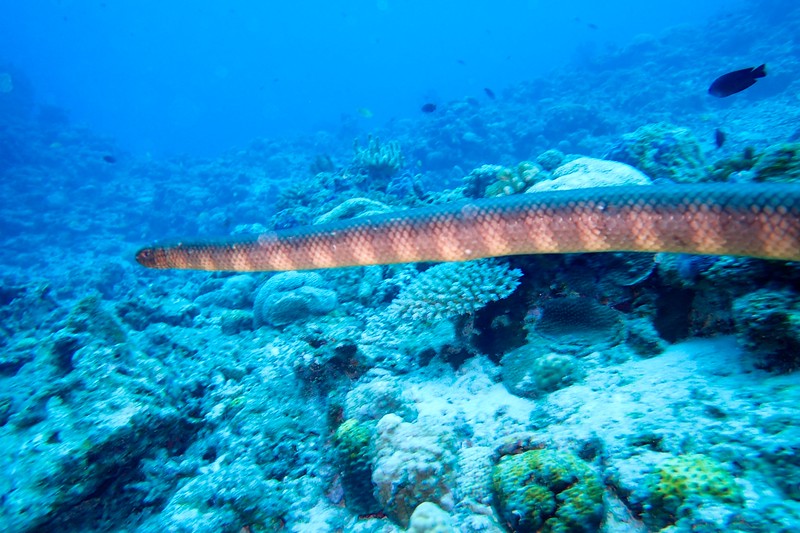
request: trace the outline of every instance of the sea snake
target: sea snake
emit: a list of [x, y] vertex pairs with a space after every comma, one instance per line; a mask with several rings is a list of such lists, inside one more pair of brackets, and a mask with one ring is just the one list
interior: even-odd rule
[[465, 261], [479, 258], [525, 254], [628, 251], [729, 255], [800, 261], [800, 184], [701, 184], [697, 185], [664, 185], [591, 188], [524, 194], [399, 211], [381, 215], [265, 233], [246, 240], [158, 245], [141, 249], [135, 257], [145, 267], [221, 271], [282, 271], [427, 261]]

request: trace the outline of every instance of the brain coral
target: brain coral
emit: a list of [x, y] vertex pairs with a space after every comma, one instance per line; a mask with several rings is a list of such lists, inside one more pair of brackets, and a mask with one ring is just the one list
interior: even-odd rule
[[523, 275], [520, 270], [508, 268], [505, 264], [490, 259], [461, 263], [445, 263], [437, 265], [423, 272], [405, 287], [387, 310], [388, 315], [400, 319], [408, 319], [424, 322], [430, 322], [476, 312], [490, 302], [505, 298], [511, 294], [519, 284], [519, 278]]
[[542, 449], [502, 457], [493, 470], [493, 485], [497, 500], [498, 509], [511, 530], [520, 533], [547, 532], [597, 532], [604, 515], [604, 490], [599, 478], [585, 462], [572, 453]]

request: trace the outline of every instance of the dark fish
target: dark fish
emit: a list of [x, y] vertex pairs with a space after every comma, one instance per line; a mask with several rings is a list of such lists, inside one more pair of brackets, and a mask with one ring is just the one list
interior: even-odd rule
[[765, 63], [757, 67], [752, 67], [731, 72], [718, 77], [711, 85], [708, 90], [709, 94], [716, 97], [723, 98], [742, 91], [755, 84], [758, 78], [762, 78], [766, 76]]
[[465, 61], [461, 59], [457, 59], [457, 63], [460, 65], [464, 66], [466, 65]]
[[496, 97], [494, 92], [489, 88], [484, 88], [483, 90], [490, 99], [494, 100]]
[[726, 133], [720, 129], [716, 128], [714, 134], [715, 144], [717, 148], [721, 148], [724, 144], [727, 137]]
[[116, 163], [116, 159], [114, 156], [110, 155], [105, 155], [102, 157], [103, 161], [104, 161], [111, 164]]
[[425, 113], [431, 113], [435, 111], [437, 107], [435, 104], [431, 103], [426, 103], [421, 107], [421, 111]]

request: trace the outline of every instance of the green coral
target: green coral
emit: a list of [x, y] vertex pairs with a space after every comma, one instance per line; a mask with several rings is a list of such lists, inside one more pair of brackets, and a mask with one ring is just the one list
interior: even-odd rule
[[486, 187], [484, 194], [485, 197], [490, 197], [507, 196], [523, 192], [536, 182], [543, 180], [543, 169], [536, 164], [529, 161], [524, 161], [519, 163], [515, 169], [503, 167], [496, 174], [495, 181]]
[[689, 501], [704, 500], [709, 499], [725, 503], [742, 503], [742, 493], [734, 478], [720, 463], [703, 454], [684, 454], [666, 460], [649, 474], [645, 482], [650, 494], [650, 500], [645, 513], [645, 522], [652, 527], [661, 528], [674, 523], [678, 515], [679, 508]]
[[359, 422], [355, 419], [349, 419], [341, 424], [335, 433], [333, 438], [347, 507], [352, 511], [358, 514], [367, 514], [379, 511], [380, 507], [373, 494], [372, 472], [373, 468], [372, 446], [371, 442], [374, 431], [373, 425]]
[[512, 530], [519, 533], [534, 532], [582, 532], [597, 531], [604, 516], [603, 487], [598, 476], [588, 464], [572, 453], [553, 450], [539, 449], [502, 457], [493, 470], [492, 477], [498, 510]]
[[746, 147], [743, 151], [730, 157], [718, 160], [709, 169], [710, 177], [710, 181], [728, 181], [733, 174], [746, 171], [750, 171], [757, 161], [753, 147]]
[[667, 123], [654, 123], [642, 126], [633, 132], [622, 136], [621, 142], [610, 151], [605, 158], [629, 164], [640, 170], [653, 179], [662, 178], [678, 182], [692, 183], [706, 180], [707, 176], [702, 149], [699, 142], [687, 128], [678, 127]]
[[756, 181], [781, 182], [797, 182], [800, 178], [800, 143], [783, 143], [770, 146], [764, 152], [758, 159], [752, 169]]

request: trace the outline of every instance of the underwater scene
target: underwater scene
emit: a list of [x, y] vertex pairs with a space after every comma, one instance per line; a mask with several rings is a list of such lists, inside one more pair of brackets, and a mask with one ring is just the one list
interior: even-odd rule
[[33, 0], [0, 4], [0, 530], [18, 532], [354, 532], [358, 533], [649, 532], [800, 532], [800, 3], [791, 0], [498, 2], [390, 0], [268, 2]]

